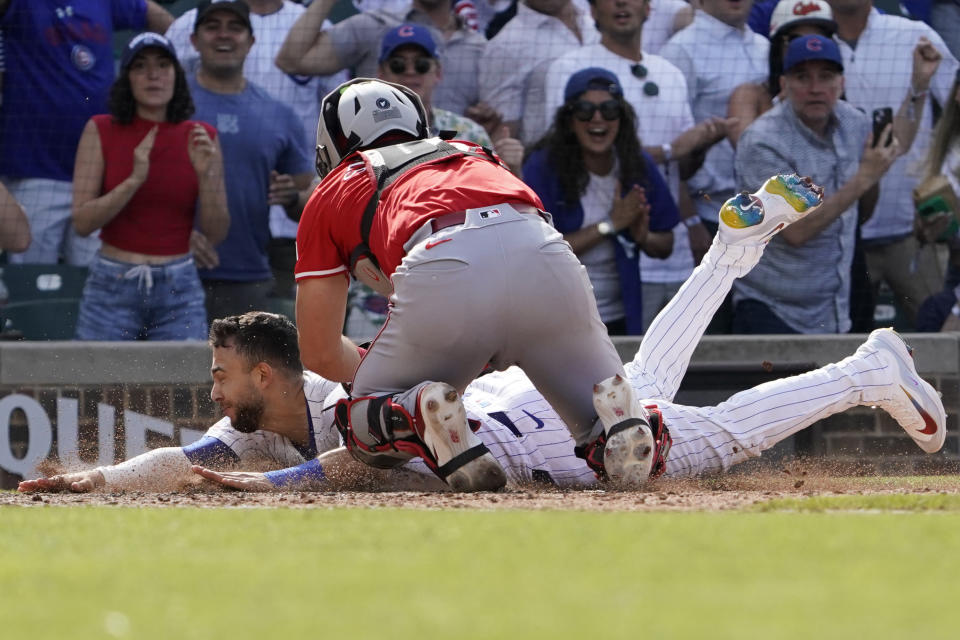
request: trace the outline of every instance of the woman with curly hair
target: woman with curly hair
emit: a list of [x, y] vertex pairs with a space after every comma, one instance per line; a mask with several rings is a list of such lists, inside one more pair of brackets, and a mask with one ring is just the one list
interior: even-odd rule
[[643, 330], [639, 251], [656, 258], [669, 257], [673, 246], [672, 228], [679, 222], [679, 214], [665, 182], [651, 157], [644, 151], [636, 133], [636, 116], [632, 108], [623, 98], [622, 88], [615, 74], [605, 69], [593, 67], [572, 74], [565, 87], [563, 104], [557, 111], [551, 129], [534, 147], [523, 168], [524, 181], [540, 195], [546, 210], [553, 214], [556, 228], [562, 233], [586, 268], [593, 287], [601, 317], [611, 335], [640, 334]]
[[81, 300], [76, 338], [92, 340], [206, 340], [207, 327], [203, 291], [189, 247], [189, 237], [194, 225], [216, 244], [225, 237], [229, 223], [221, 154], [213, 126], [188, 120], [194, 108], [183, 70], [168, 39], [154, 33], [143, 33], [132, 40], [123, 53], [120, 75], [111, 89], [109, 115], [94, 116], [85, 127], [78, 147], [73, 186], [73, 226], [81, 236], [100, 231], [102, 246], [92, 264]]

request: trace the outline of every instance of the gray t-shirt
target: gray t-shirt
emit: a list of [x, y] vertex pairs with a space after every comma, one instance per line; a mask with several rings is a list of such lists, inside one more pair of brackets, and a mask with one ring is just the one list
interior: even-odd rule
[[[849, 314], [850, 270], [853, 254], [857, 221], [856, 202], [824, 230], [800, 247], [793, 247], [778, 235], [771, 240], [757, 266], [734, 284], [734, 301], [753, 299], [765, 303], [785, 324], [802, 333], [846, 333], [851, 325]], [[834, 119], [825, 138], [821, 138], [801, 122], [789, 101], [777, 104], [745, 130], [737, 146], [735, 162], [738, 189], [754, 192], [773, 174], [794, 172], [810, 177], [825, 189], [825, 197], [831, 196], [857, 172], [871, 124], [869, 117], [844, 101], [839, 101], [834, 109]]]
[[420, 11], [412, 10], [403, 16], [382, 11], [373, 11], [357, 14], [335, 24], [327, 31], [341, 64], [350, 64], [356, 77], [376, 77], [382, 36], [390, 29], [404, 22], [412, 22], [428, 26], [438, 46], [438, 55], [442, 68], [443, 77], [433, 91], [432, 105], [462, 115], [466, 109], [479, 101], [478, 77], [479, 73], [479, 61], [486, 44], [484, 37], [463, 25], [445, 42], [442, 33], [431, 25], [427, 16]]

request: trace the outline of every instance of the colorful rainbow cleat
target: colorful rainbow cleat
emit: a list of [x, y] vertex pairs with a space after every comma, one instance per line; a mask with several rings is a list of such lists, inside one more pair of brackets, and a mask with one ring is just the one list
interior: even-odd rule
[[719, 237], [723, 243], [736, 245], [758, 245], [767, 243], [780, 230], [811, 212], [823, 202], [823, 189], [807, 177], [801, 177], [796, 174], [782, 174], [769, 178], [758, 191], [752, 194], [744, 192], [726, 201], [720, 210], [719, 217], [720, 222]]

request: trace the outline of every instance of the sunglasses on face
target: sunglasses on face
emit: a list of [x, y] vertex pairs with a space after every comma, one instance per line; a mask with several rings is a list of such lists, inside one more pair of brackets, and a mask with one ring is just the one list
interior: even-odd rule
[[622, 115], [622, 110], [620, 102], [614, 99], [610, 99], [599, 104], [583, 100], [577, 102], [572, 105], [572, 113], [573, 117], [580, 121], [586, 122], [591, 120], [594, 116], [595, 112], [599, 110], [601, 115], [604, 120], [611, 121], [618, 120]]
[[[408, 59], [400, 57], [392, 57], [387, 60], [387, 66], [391, 73], [398, 75], [403, 74], [408, 69]], [[428, 57], [418, 57], [412, 61], [415, 73], [419, 75], [423, 75], [429, 72], [433, 66], [433, 60]]]

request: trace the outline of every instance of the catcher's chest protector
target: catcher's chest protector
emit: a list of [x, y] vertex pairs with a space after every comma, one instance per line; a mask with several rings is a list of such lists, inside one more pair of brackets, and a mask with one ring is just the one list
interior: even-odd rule
[[393, 288], [389, 279], [382, 271], [369, 246], [370, 231], [382, 193], [406, 172], [423, 165], [445, 162], [467, 156], [482, 158], [499, 166], [499, 162], [490, 150], [484, 148], [484, 154], [462, 149], [438, 138], [431, 138], [359, 152], [363, 161], [373, 171], [377, 184], [376, 191], [370, 198], [361, 217], [361, 242], [351, 251], [349, 268], [353, 277], [379, 293], [388, 296], [392, 294]]

